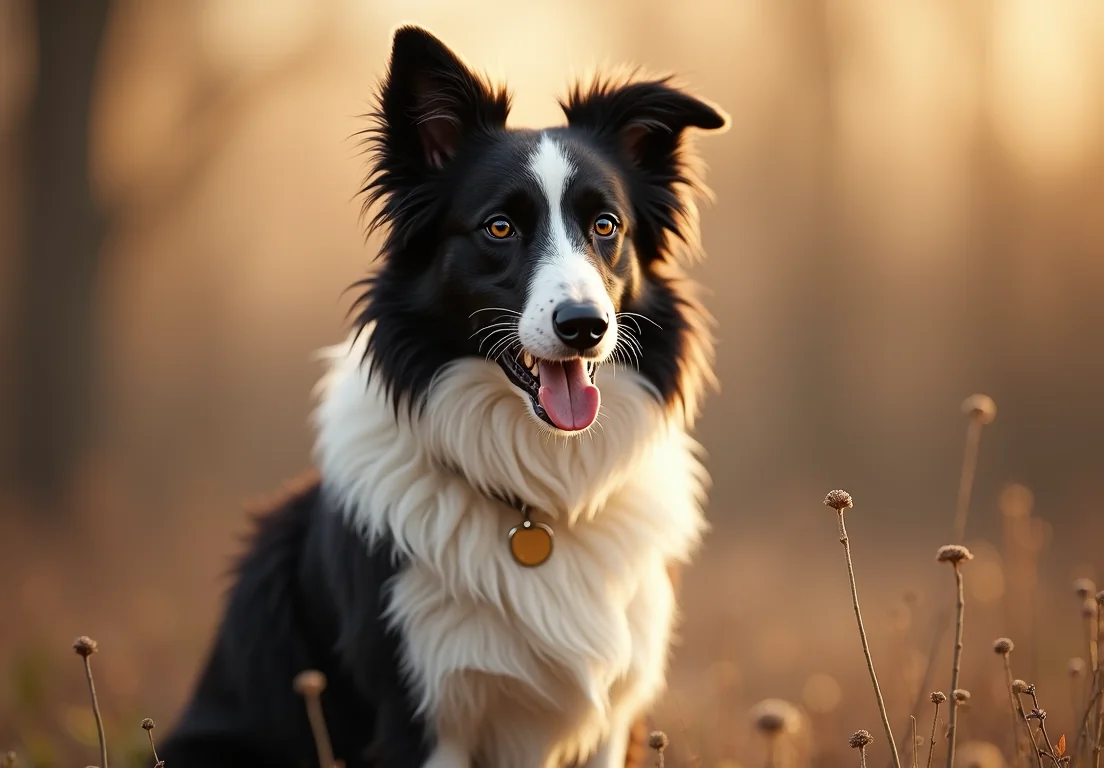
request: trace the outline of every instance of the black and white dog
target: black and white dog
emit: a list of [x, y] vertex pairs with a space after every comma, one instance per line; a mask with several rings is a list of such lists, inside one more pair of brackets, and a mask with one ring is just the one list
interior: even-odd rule
[[723, 129], [726, 116], [664, 80], [600, 80], [576, 88], [562, 104], [568, 125], [544, 130], [507, 130], [510, 96], [467, 68], [445, 45], [423, 29], [404, 26], [394, 36], [390, 64], [367, 137], [372, 164], [363, 192], [386, 236], [379, 269], [363, 283], [354, 330], [347, 342], [330, 351], [316, 416], [318, 477], [295, 489], [259, 520], [255, 541], [242, 561], [211, 656], [184, 717], [161, 752], [169, 768], [291, 767], [317, 765], [303, 702], [291, 689], [293, 675], [310, 667], [328, 675], [323, 703], [337, 758], [349, 767], [622, 768], [630, 729], [662, 692], [676, 608], [668, 568], [691, 557], [705, 529], [702, 507], [707, 480], [689, 432], [712, 371], [710, 323], [682, 269], [699, 252], [695, 195], [702, 191], [687, 144], [687, 131]]

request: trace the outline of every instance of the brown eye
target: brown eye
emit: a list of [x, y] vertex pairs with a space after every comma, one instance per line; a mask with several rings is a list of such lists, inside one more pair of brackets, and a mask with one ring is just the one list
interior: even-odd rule
[[507, 220], [503, 218], [497, 218], [489, 222], [485, 227], [488, 234], [495, 239], [505, 239], [514, 234], [514, 229], [511, 223]]
[[594, 233], [601, 237], [609, 237], [613, 235], [617, 227], [616, 221], [610, 216], [604, 215], [597, 218], [594, 223], [593, 228]]

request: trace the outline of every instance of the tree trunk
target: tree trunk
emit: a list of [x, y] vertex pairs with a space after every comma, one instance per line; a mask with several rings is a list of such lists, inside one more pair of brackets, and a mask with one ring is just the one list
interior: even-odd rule
[[89, 121], [95, 71], [108, 14], [109, 0], [38, 0], [34, 3], [38, 48], [38, 78], [29, 121], [26, 181], [28, 214], [17, 325], [17, 394], [16, 447], [18, 484], [39, 509], [60, 509], [85, 443], [90, 422], [95, 333], [94, 293], [105, 226], [91, 195], [89, 160]]

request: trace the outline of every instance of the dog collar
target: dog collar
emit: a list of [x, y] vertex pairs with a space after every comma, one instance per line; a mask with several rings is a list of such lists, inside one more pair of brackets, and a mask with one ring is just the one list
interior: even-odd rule
[[[528, 568], [538, 567], [548, 561], [554, 550], [554, 533], [550, 525], [531, 520], [531, 507], [516, 496], [504, 494], [492, 489], [481, 491], [490, 498], [511, 507], [522, 515], [522, 522], [510, 528], [507, 537], [507, 543], [514, 561], [521, 566]], [[463, 473], [455, 466], [445, 466], [459, 477], [464, 477]]]

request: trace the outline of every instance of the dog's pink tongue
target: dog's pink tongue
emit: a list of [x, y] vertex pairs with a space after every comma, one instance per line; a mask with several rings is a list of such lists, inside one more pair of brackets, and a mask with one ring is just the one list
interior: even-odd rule
[[577, 358], [566, 362], [539, 362], [540, 387], [537, 398], [553, 423], [562, 430], [573, 431], [585, 429], [595, 422], [600, 404], [600, 391], [590, 381], [583, 361]]

